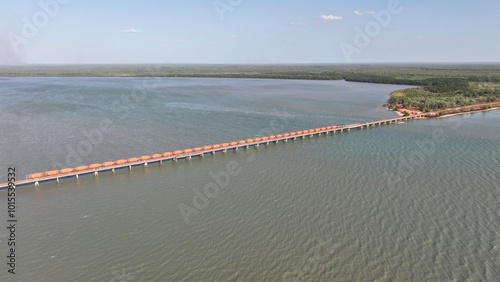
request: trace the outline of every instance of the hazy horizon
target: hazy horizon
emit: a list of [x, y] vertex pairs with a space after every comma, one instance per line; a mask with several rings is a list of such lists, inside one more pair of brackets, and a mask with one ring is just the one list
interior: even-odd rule
[[151, 64], [210, 64], [239, 65], [273, 64], [424, 63], [482, 63], [500, 62], [500, 39], [493, 33], [495, 28], [500, 25], [500, 18], [496, 16], [500, 3], [493, 0], [441, 2], [401, 0], [377, 0], [366, 4], [361, 1], [333, 2], [319, 0], [290, 2], [280, 1], [211, 0], [203, 1], [149, 1], [145, 3], [109, 1], [33, 0], [18, 2], [0, 0], [0, 65]]
[[477, 65], [496, 65], [500, 64], [500, 61], [490, 62], [462, 62], [458, 61], [456, 62], [363, 62], [341, 63], [316, 63], [312, 62], [298, 63], [290, 62], [292, 63], [194, 63], [196, 62], [190, 63], [33, 63], [11, 64], [0, 64], [0, 66], [6, 67], [13, 66], [11, 67], [24, 66], [134, 66], [149, 65], [172, 66], [250, 66], [288, 66], [286, 65], [295, 66], [313, 66], [317, 65], [330, 66], [338, 65], [339, 66], [346, 66], [353, 65], [351, 66], [372, 65], [404, 65], [408, 66], [429, 65], [441, 65], [445, 66], [447, 65], [451, 66], [456, 65], [468, 65], [472, 66]]

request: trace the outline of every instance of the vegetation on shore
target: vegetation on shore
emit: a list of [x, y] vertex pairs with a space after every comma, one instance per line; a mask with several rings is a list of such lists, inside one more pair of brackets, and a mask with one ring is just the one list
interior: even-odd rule
[[410, 85], [418, 87], [401, 90], [392, 93], [386, 105], [392, 109], [404, 108], [417, 110], [426, 112], [441, 109], [471, 105], [481, 103], [500, 101], [500, 64], [448, 64], [411, 64], [407, 65], [397, 64], [343, 65], [323, 65], [316, 65], [48, 65], [0, 66], [0, 77], [22, 76], [43, 77], [59, 76], [66, 77], [190, 77], [227, 78], [291, 79], [322, 80], [342, 80], [359, 82]]
[[387, 106], [392, 109], [396, 110], [400, 108], [411, 109], [426, 112], [442, 109], [461, 107], [470, 105], [488, 103], [500, 101], [500, 83], [496, 82], [469, 82], [457, 81], [456, 84], [452, 84], [445, 86], [440, 85], [436, 87], [434, 86], [426, 86], [401, 90], [393, 92], [389, 98]]

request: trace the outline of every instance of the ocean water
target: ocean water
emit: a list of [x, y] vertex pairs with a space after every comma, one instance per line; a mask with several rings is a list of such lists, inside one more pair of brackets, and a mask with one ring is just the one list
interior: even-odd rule
[[[416, 121], [251, 148], [170, 163], [156, 164], [60, 181], [42, 183], [41, 187], [24, 186], [17, 189], [17, 272], [15, 276], [7, 273], [7, 230], [0, 231], [1, 281], [498, 281], [500, 260], [500, 145], [500, 110], [441, 119]], [[396, 116], [382, 107], [389, 93], [403, 86], [352, 83], [341, 81], [312, 81], [176, 78], [1, 78], [0, 83], [0, 113], [1, 183], [7, 179], [7, 167], [16, 166], [18, 177], [29, 173], [136, 156], [335, 124], [349, 124]], [[7, 194], [0, 190], [1, 207], [0, 222], [7, 223]]]

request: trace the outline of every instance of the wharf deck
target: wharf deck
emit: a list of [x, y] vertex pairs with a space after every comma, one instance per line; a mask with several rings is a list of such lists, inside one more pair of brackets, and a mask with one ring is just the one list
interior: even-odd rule
[[[27, 179], [14, 181], [15, 186], [32, 185], [39, 186], [41, 182], [52, 181], [59, 181], [60, 179], [73, 177], [78, 178], [81, 176], [92, 174], [96, 176], [101, 172], [110, 171], [126, 168], [132, 169], [135, 166], [146, 166], [151, 163], [162, 163], [168, 161], [174, 162], [180, 159], [190, 159], [194, 157], [202, 157], [206, 154], [215, 154], [219, 152], [226, 152], [229, 150], [237, 150], [241, 148], [248, 148], [254, 146], [267, 145], [271, 143], [276, 143], [303, 138], [316, 136], [333, 133], [348, 131], [386, 124], [398, 123], [419, 118], [425, 118], [425, 114], [393, 118], [362, 123], [338, 126], [340, 125], [335, 125], [312, 129], [278, 134], [274, 135], [212, 145], [157, 154], [124, 160], [105, 162], [101, 164], [95, 164], [88, 166], [84, 166], [40, 173], [34, 173], [27, 176]], [[9, 187], [9, 183], [0, 183], [0, 189], [5, 189]]]

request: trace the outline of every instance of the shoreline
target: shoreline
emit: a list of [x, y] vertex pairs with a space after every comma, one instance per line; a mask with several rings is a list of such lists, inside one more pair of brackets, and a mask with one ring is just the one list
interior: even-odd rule
[[[409, 110], [406, 109], [402, 111], [408, 111], [406, 112], [410, 113], [410, 117], [412, 115], [417, 115], [424, 114], [424, 113], [419, 111], [413, 110]], [[404, 117], [404, 115], [401, 110], [402, 109], [397, 110], [393, 110], [387, 107], [385, 108], [389, 111], [392, 111], [396, 113], [398, 116], [403, 117]], [[409, 111], [411, 111], [411, 112], [407, 112]], [[414, 113], [411, 113], [412, 111]]]
[[[410, 116], [415, 115], [425, 115], [427, 116], [422, 118], [443, 118], [461, 115], [478, 112], [485, 112], [500, 109], [500, 102], [490, 102], [492, 103], [470, 105], [462, 107], [451, 108], [443, 109], [431, 112], [425, 113], [415, 110], [406, 109], [402, 108], [396, 110], [392, 110], [386, 107], [389, 111], [394, 111], [399, 117], [404, 117], [403, 111], [410, 114]], [[472, 109], [478, 107], [483, 107], [485, 106], [493, 106], [490, 108]], [[452, 113], [440, 115], [444, 112], [449, 112], [450, 110]]]
[[491, 108], [479, 110], [464, 112], [449, 114], [437, 117], [435, 118], [445, 118], [455, 116], [467, 114], [472, 113], [486, 112], [495, 110], [499, 110], [500, 108], [500, 107], [495, 107]]

